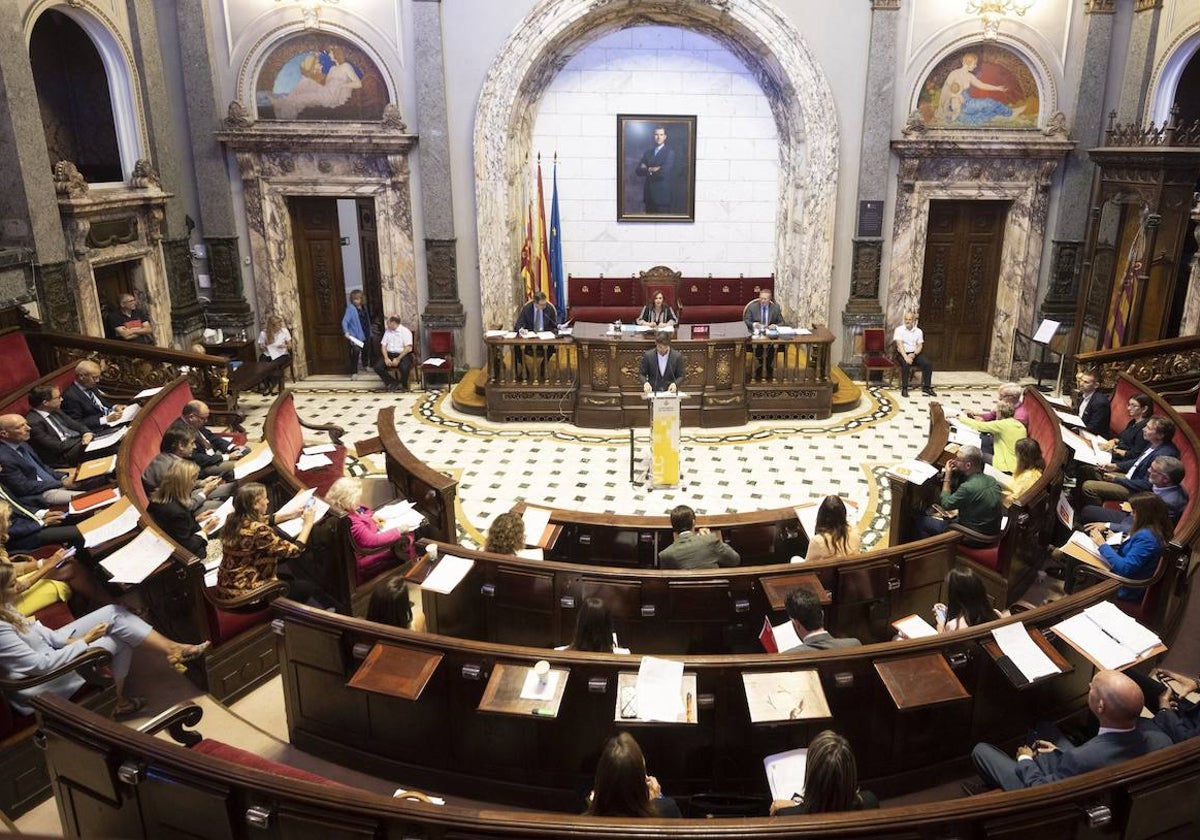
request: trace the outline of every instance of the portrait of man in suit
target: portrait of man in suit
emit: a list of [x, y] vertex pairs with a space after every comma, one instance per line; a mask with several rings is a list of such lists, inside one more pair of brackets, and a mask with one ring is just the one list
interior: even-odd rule
[[695, 146], [695, 117], [659, 117], [618, 115], [618, 221], [694, 220]]

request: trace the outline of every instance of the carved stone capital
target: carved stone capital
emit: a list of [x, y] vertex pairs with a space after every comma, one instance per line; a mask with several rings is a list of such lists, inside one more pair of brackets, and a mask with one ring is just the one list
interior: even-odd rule
[[1162, 8], [1162, 0], [1135, 0], [1134, 7], [1134, 12], [1137, 13], [1155, 10]]
[[64, 224], [64, 234], [69, 254], [76, 260], [82, 260], [87, 258], [89, 252], [88, 239], [91, 228], [90, 220], [78, 217], [70, 217]]
[[872, 11], [878, 10], [883, 11], [898, 11], [901, 6], [901, 0], [871, 0], [871, 5]]

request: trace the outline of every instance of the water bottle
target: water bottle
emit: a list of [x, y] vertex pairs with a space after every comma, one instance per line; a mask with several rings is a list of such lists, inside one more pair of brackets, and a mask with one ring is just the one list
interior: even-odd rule
[[438, 547], [434, 544], [431, 543], [426, 546], [425, 553], [428, 563], [431, 568], [435, 565], [438, 559]]

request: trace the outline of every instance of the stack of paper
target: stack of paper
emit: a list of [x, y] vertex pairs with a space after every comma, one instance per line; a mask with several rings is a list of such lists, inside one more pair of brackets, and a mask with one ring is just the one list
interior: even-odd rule
[[1134, 662], [1154, 649], [1162, 647], [1161, 639], [1109, 602], [1101, 602], [1055, 625], [1052, 629], [1071, 643], [1103, 669], [1118, 669]]
[[[329, 506], [326, 502], [315, 495], [316, 488], [309, 488], [298, 493], [290, 500], [278, 509], [276, 514], [277, 520], [284, 515], [302, 511], [311, 500], [314, 512], [314, 523], [320, 521], [329, 510]], [[278, 529], [293, 538], [297, 537], [303, 528], [303, 517], [298, 517], [277, 525]]]
[[139, 514], [128, 498], [121, 498], [104, 510], [79, 523], [78, 528], [83, 535], [85, 547], [92, 548], [131, 531], [139, 524]]
[[773, 799], [778, 800], [786, 800], [803, 794], [806, 771], [807, 748], [800, 748], [768, 756], [763, 761]]
[[527, 505], [522, 516], [525, 530], [525, 537], [527, 546], [544, 546], [546, 532], [550, 522], [551, 510]]
[[332, 460], [326, 454], [308, 454], [302, 452], [298, 458], [296, 465], [296, 470], [302, 472], [333, 464]]
[[641, 659], [636, 685], [638, 720], [676, 722], [685, 710], [682, 700], [683, 678], [683, 661], [669, 660], [646, 656]]
[[911, 459], [889, 469], [888, 474], [919, 486], [939, 472], [937, 467], [917, 459]]
[[269, 445], [265, 440], [252, 447], [249, 453], [235, 463], [234, 476], [236, 480], [241, 480], [257, 471], [266, 467], [272, 463], [273, 455]]
[[431, 357], [424, 360], [423, 365], [427, 365], [435, 367], [439, 367], [446, 364], [446, 359], [438, 357]]
[[121, 428], [109, 433], [95, 437], [85, 446], [85, 452], [92, 452], [108, 448], [120, 442], [128, 430], [129, 426], [122, 426]]
[[441, 594], [450, 594], [474, 566], [474, 561], [452, 555], [443, 555], [421, 585], [422, 590], [432, 591]]
[[1065, 428], [1061, 430], [1064, 442], [1073, 450], [1073, 457], [1080, 462], [1096, 466], [1103, 466], [1112, 462], [1111, 453], [1098, 448], [1091, 441]]
[[101, 564], [112, 576], [113, 582], [135, 584], [141, 582], [171, 556], [173, 550], [171, 545], [154, 531], [146, 529], [126, 545], [103, 560]]
[[904, 639], [912, 639], [937, 635], [937, 629], [915, 613], [892, 622], [892, 625]]
[[423, 523], [424, 517], [422, 513], [416, 510], [411, 502], [402, 499], [384, 506], [374, 511], [376, 518], [384, 520], [379, 530], [388, 530], [399, 528], [409, 531], [413, 531]]
[[1063, 423], [1080, 428], [1086, 427], [1086, 423], [1079, 415], [1064, 411], [1055, 410], [1055, 413]]
[[1025, 677], [1030, 682], [1045, 676], [1061, 673], [1061, 669], [1056, 665], [1034, 641], [1023, 624], [1016, 623], [993, 629], [992, 634], [1002, 652]]
[[129, 423], [135, 418], [141, 407], [138, 403], [132, 403], [124, 407], [123, 411], [116, 419], [110, 420], [106, 417], [101, 419], [102, 425], [115, 426]]
[[977, 448], [981, 446], [982, 442], [980, 433], [974, 429], [964, 425], [953, 425], [949, 437], [949, 441], [964, 446], [973, 446]]
[[316, 444], [303, 447], [300, 453], [308, 455], [326, 454], [336, 451], [336, 445], [332, 443]]

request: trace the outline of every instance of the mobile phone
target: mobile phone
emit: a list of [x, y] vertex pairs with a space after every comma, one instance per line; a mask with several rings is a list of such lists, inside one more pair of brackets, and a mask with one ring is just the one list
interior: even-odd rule
[[305, 509], [311, 509], [315, 507], [315, 497], [310, 497], [305, 504]]

